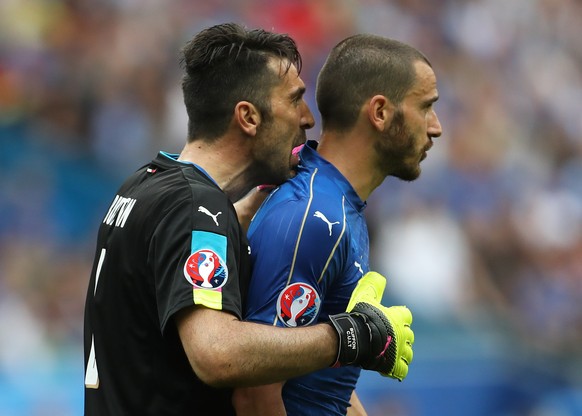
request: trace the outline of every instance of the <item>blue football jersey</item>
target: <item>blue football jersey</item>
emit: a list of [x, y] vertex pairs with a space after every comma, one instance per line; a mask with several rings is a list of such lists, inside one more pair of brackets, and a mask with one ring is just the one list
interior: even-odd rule
[[[272, 191], [251, 222], [248, 233], [253, 269], [245, 311], [245, 319], [280, 326], [295, 327], [309, 325], [329, 320], [329, 315], [344, 312], [357, 282], [369, 269], [369, 237], [363, 211], [366, 206], [346, 179], [334, 166], [322, 158], [316, 151], [317, 142], [311, 141], [301, 150], [297, 176]], [[345, 414], [351, 394], [354, 389], [361, 370], [358, 366], [330, 368], [286, 381], [283, 391], [283, 398], [289, 415]]]

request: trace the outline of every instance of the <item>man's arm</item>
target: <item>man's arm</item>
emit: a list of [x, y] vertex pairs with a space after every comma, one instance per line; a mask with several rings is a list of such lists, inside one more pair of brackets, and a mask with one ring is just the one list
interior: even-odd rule
[[202, 307], [191, 307], [179, 312], [176, 317], [176, 322], [185, 352], [195, 373], [204, 382], [215, 387], [236, 386], [254, 386], [277, 382], [328, 367], [335, 361], [338, 353], [338, 336], [336, 331], [328, 324], [292, 329], [241, 321], [227, 313]]
[[233, 204], [237, 213], [238, 220], [245, 232], [247, 231], [251, 221], [256, 212], [262, 203], [267, 197], [274, 187], [269, 185], [261, 185], [263, 186], [256, 187], [245, 196]]
[[350, 405], [347, 409], [347, 411], [346, 416], [367, 416], [367, 414], [364, 408], [357, 395], [355, 390], [354, 390], [350, 399]]
[[[233, 404], [236, 410], [237, 416], [285, 416], [286, 412], [282, 398], [282, 388], [284, 383], [276, 383], [268, 385], [254, 387], [236, 388], [233, 394]], [[350, 405], [347, 409], [347, 416], [368, 416], [354, 389], [350, 399]]]
[[284, 382], [254, 387], [236, 388], [233, 394], [233, 404], [238, 416], [285, 416], [286, 412], [282, 398], [282, 389]]
[[351, 297], [348, 307], [348, 312], [330, 316], [331, 324], [325, 323], [306, 327], [284, 328], [242, 321], [227, 313], [202, 307], [185, 308], [176, 315], [176, 323], [184, 349], [193, 369], [202, 381], [216, 387], [234, 386], [239, 387], [254, 386], [279, 382], [327, 367], [332, 363], [336, 365], [359, 365], [363, 368], [376, 371], [385, 376], [402, 380], [407, 376], [409, 364], [413, 359], [412, 345], [414, 341], [414, 334], [410, 328], [412, 316], [408, 308], [401, 306], [385, 307], [378, 302], [384, 289], [382, 283], [383, 277], [372, 271], [361, 278]]

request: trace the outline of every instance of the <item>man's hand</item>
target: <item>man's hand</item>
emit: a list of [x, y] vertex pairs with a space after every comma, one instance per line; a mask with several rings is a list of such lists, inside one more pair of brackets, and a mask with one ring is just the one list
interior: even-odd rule
[[247, 195], [236, 202], [234, 204], [238, 219], [245, 233], [247, 232], [251, 221], [253, 217], [262, 203], [268, 196], [270, 192], [276, 187], [274, 186], [261, 185], [251, 190]]
[[412, 360], [413, 356], [412, 346], [414, 342], [414, 334], [410, 328], [412, 321], [412, 315], [408, 308], [401, 306], [386, 307], [380, 304], [386, 282], [384, 277], [374, 272], [370, 272], [362, 277], [353, 293], [345, 313], [330, 316], [331, 323], [338, 333], [340, 342], [337, 361], [336, 365], [359, 365], [363, 368], [376, 371], [385, 376], [397, 379], [401, 381], [405, 378], [408, 372], [408, 366]]

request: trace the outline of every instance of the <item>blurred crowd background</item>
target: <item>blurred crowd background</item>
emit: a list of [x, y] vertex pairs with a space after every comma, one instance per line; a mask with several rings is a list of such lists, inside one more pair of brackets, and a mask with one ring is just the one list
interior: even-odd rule
[[407, 304], [415, 313], [415, 359], [409, 376], [402, 384], [365, 372], [357, 389], [370, 415], [418, 416], [431, 415], [569, 416], [582, 414], [582, 2], [578, 0], [227, 0], [0, 0], [0, 415], [82, 415], [83, 385], [82, 327], [84, 302], [98, 226], [121, 180], [160, 151], [179, 152], [185, 142], [187, 121], [180, 90], [179, 48], [198, 31], [210, 25], [230, 21], [293, 35], [305, 60], [302, 76], [308, 86], [307, 99], [319, 123], [307, 135], [317, 140], [320, 127], [314, 99], [316, 75], [331, 47], [350, 34], [366, 32], [400, 39], [422, 50], [433, 63], [441, 97], [435, 107], [444, 131], [424, 162], [421, 178], [409, 184], [390, 178], [371, 196], [367, 210], [372, 246], [372, 267], [389, 277], [386, 302]]

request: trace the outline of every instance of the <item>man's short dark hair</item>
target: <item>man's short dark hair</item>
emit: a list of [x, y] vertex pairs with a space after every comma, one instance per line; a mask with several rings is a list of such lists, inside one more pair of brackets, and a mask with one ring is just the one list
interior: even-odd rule
[[318, 77], [316, 91], [316, 98], [322, 121], [322, 128], [340, 131], [348, 130], [354, 126], [360, 109], [366, 100], [376, 94], [384, 95], [395, 105], [400, 104], [406, 93], [414, 83], [416, 76], [414, 64], [417, 60], [431, 65], [427, 58], [419, 51], [411, 46], [398, 41], [375, 35], [360, 34], [346, 38], [335, 46], [328, 57]]
[[239, 101], [248, 101], [254, 104], [265, 117], [270, 116], [270, 91], [279, 78], [268, 66], [270, 58], [278, 58], [289, 67], [294, 64], [301, 71], [301, 57], [294, 40], [287, 35], [274, 33], [259, 29], [250, 30], [234, 23], [226, 23], [207, 28], [195, 36], [182, 50], [181, 65], [184, 70], [182, 85], [185, 105], [189, 117], [188, 136], [189, 141], [199, 138], [210, 140], [219, 136], [225, 132], [233, 114], [234, 108]]

